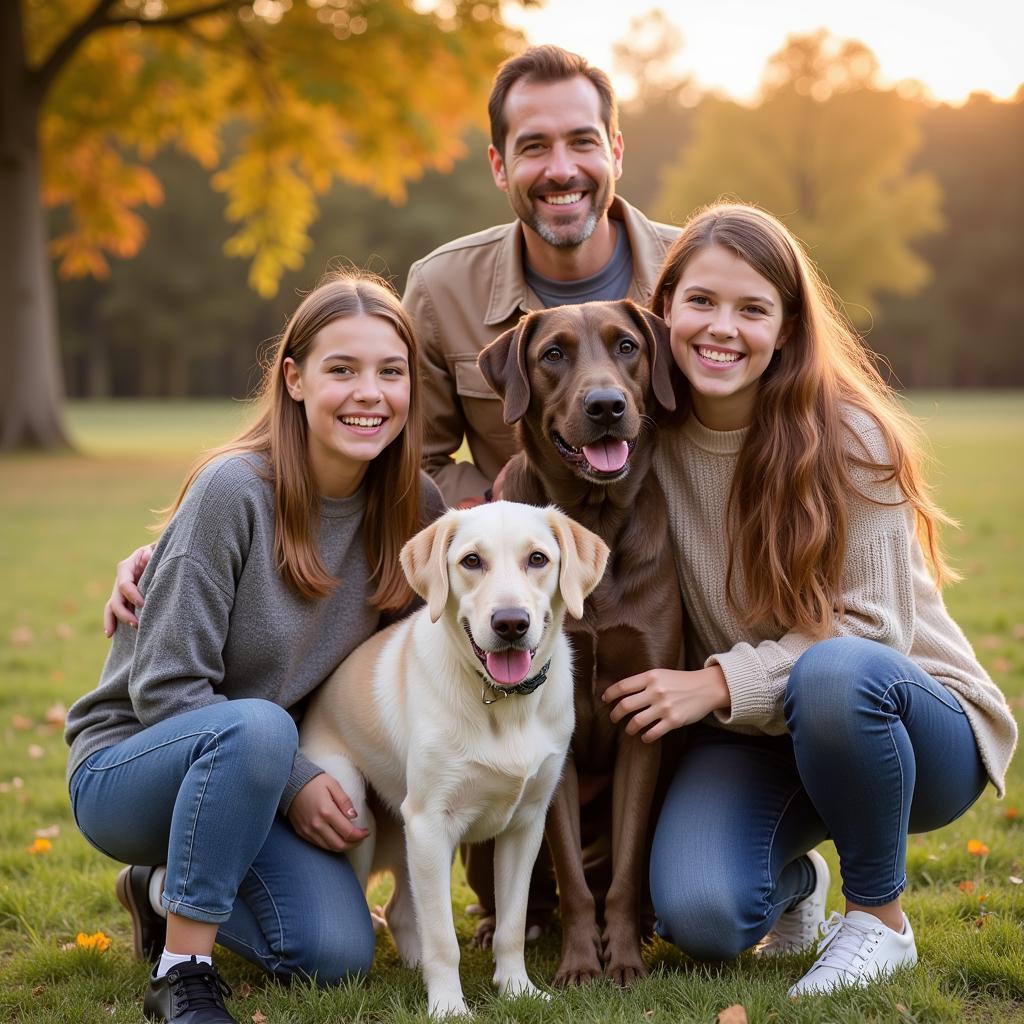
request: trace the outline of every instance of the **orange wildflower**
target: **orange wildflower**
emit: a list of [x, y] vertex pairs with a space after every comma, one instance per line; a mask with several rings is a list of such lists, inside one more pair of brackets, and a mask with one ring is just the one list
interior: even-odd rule
[[971, 894], [975, 889], [975, 883], [969, 880], [965, 880], [960, 882], [958, 886], [959, 890], [967, 894]]
[[967, 843], [967, 852], [971, 855], [977, 857], [984, 857], [990, 853], [988, 846], [978, 839], [970, 839]]
[[26, 848], [27, 852], [33, 855], [50, 852], [53, 844], [48, 838], [36, 837], [31, 845]]
[[1019, 816], [1019, 809], [1015, 806], [1009, 806], [1004, 811], [1004, 817], [1008, 820], [1016, 820]]
[[102, 932], [97, 932], [90, 935], [80, 931], [76, 936], [75, 945], [80, 948], [90, 950], [94, 950], [100, 953], [104, 952], [111, 946], [111, 939]]

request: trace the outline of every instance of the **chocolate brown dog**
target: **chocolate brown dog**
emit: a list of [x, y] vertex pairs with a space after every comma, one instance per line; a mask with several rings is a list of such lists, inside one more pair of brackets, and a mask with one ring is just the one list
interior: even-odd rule
[[[553, 983], [570, 986], [602, 975], [624, 986], [646, 973], [640, 950], [639, 909], [646, 895], [646, 839], [661, 755], [659, 743], [648, 744], [612, 725], [600, 696], [612, 682], [653, 667], [677, 667], [681, 654], [682, 608], [669, 538], [664, 494], [650, 467], [656, 435], [655, 415], [675, 409], [668, 332], [663, 320], [628, 300], [559, 307], [531, 313], [482, 351], [477, 362], [490, 387], [502, 398], [505, 423], [518, 424], [521, 451], [509, 464], [502, 497], [539, 506], [553, 503], [608, 543], [612, 553], [603, 580], [585, 603], [583, 619], [566, 623], [573, 647], [576, 726], [565, 771], [548, 815], [546, 832], [557, 879], [562, 930], [562, 959]], [[604, 902], [604, 930], [598, 925], [596, 901], [584, 875], [580, 825], [580, 783], [611, 773], [611, 880]]]

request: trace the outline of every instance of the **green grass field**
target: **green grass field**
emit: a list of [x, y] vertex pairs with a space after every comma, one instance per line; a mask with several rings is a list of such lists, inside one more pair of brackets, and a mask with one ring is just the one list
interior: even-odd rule
[[[88, 846], [74, 828], [63, 783], [65, 750], [59, 724], [63, 708], [96, 682], [107, 648], [99, 620], [116, 561], [145, 540], [152, 510], [169, 503], [193, 455], [227, 437], [242, 420], [245, 408], [224, 401], [183, 405], [127, 403], [72, 406], [70, 420], [81, 454], [8, 457], [0, 460], [0, 795], [0, 1022], [138, 1022], [147, 967], [131, 961], [128, 920], [112, 891], [118, 867]], [[741, 1003], [751, 1021], [1024, 1022], [1024, 758], [1011, 767], [1008, 795], [1001, 803], [989, 791], [963, 818], [937, 833], [911, 838], [906, 906], [916, 928], [920, 966], [870, 990], [789, 1004], [785, 989], [810, 964], [808, 956], [761, 963], [749, 955], [730, 965], [715, 968], [690, 962], [662, 944], [648, 949], [652, 976], [625, 994], [603, 984], [540, 1001], [500, 1001], [491, 993], [489, 957], [468, 947], [473, 922], [457, 912], [463, 944], [463, 976], [468, 998], [482, 1021], [566, 1024], [571, 1021], [714, 1022], [721, 1009]], [[936, 460], [932, 475], [940, 501], [963, 527], [946, 535], [947, 549], [966, 579], [947, 591], [947, 602], [975, 645], [981, 659], [1024, 720], [1024, 588], [1021, 584], [1024, 499], [1024, 394], [915, 396], [910, 405], [923, 420]], [[226, 952], [219, 961], [236, 994], [229, 1004], [242, 1024], [425, 1021], [425, 994], [417, 973], [399, 966], [389, 939], [382, 937], [370, 981], [324, 992], [304, 985], [281, 988]], [[535, 979], [546, 983], [558, 963], [556, 934], [529, 948], [528, 964]], [[105, 953], [74, 946], [76, 934], [100, 932], [113, 940]], [[990, 851], [983, 858], [968, 854], [968, 839], [981, 840]], [[469, 892], [457, 884], [455, 897], [460, 912]], [[829, 907], [839, 907], [839, 884], [834, 884]], [[834, 849], [822, 847], [835, 868]]]

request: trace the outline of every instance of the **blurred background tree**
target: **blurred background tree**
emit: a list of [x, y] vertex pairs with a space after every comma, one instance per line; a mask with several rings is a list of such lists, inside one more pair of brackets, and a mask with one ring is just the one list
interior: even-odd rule
[[[210, 172], [235, 229], [223, 243], [226, 254], [249, 260], [248, 283], [265, 299], [275, 294], [282, 274], [303, 264], [321, 198], [339, 178], [396, 201], [404, 199], [406, 183], [430, 167], [447, 171], [464, 151], [463, 135], [470, 124], [480, 124], [493, 70], [517, 38], [502, 23], [499, 0], [449, 0], [428, 11], [397, 0], [32, 0], [0, 2], [0, 208], [6, 236], [0, 268], [0, 319], [4, 324], [5, 373], [0, 384], [0, 448], [63, 444], [62, 387], [49, 250], [62, 277], [107, 276], [110, 256], [130, 258], [140, 251], [148, 226], [139, 208], [159, 206], [165, 194], [151, 161], [171, 145]], [[144, 343], [163, 353], [174, 390], [184, 388], [189, 341], [146, 318]], [[120, 323], [108, 344], [134, 329], [124, 304], [111, 303]], [[63, 211], [50, 242], [40, 200]], [[100, 388], [112, 372], [99, 366], [88, 371]], [[140, 306], [160, 295], [144, 278]], [[210, 222], [193, 224], [205, 235]]]
[[687, 149], [692, 141], [695, 108], [702, 97], [689, 76], [677, 70], [675, 64], [685, 45], [684, 35], [660, 10], [656, 9], [632, 18], [626, 38], [612, 46], [615, 70], [633, 92], [620, 103], [620, 120], [625, 142], [624, 171], [619, 188], [630, 202], [647, 212], [652, 210], [660, 188], [660, 177], [673, 157]]
[[942, 214], [946, 230], [924, 240], [918, 248], [921, 258], [934, 270], [927, 286], [912, 297], [887, 299], [881, 306], [879, 321], [867, 340], [890, 362], [898, 379], [911, 386], [1024, 387], [1024, 90], [1020, 88], [1013, 102], [1004, 103], [976, 94], [960, 108], [941, 106], [925, 109], [921, 119], [924, 141], [914, 160], [915, 169], [928, 169], [940, 183], [943, 195]]
[[[616, 52], [616, 71], [625, 82], [621, 118], [626, 146], [620, 193], [647, 212], [679, 222], [698, 205], [727, 192], [763, 204], [802, 236], [872, 345], [894, 368], [893, 382], [908, 387], [1024, 387], [1024, 279], [1024, 89], [1009, 103], [978, 95], [962, 106], [937, 105], [907, 82], [894, 92], [877, 88], [874, 56], [862, 47], [820, 35], [791, 39], [766, 69], [764, 91], [757, 105], [747, 109], [698, 91], [687, 75], [673, 70], [686, 41], [654, 13], [637, 19]], [[247, 395], [254, 382], [258, 351], [282, 329], [296, 301], [330, 266], [347, 259], [390, 276], [401, 291], [409, 264], [446, 240], [512, 218], [505, 197], [494, 186], [486, 165], [486, 135], [471, 127], [462, 144], [466, 154], [409, 182], [403, 204], [336, 177], [314, 200], [319, 210], [297, 269], [282, 268], [277, 295], [265, 298], [245, 285], [250, 264], [223, 256], [236, 228], [226, 217], [231, 196], [211, 186], [210, 173], [176, 146], [164, 147], [147, 166], [166, 194], [162, 205], [134, 208], [149, 239], [136, 258], [109, 258], [108, 277], [61, 280], [58, 288], [64, 373], [74, 396]], [[221, 133], [222, 165], [228, 166], [245, 139], [245, 125], [231, 123]], [[484, 97], [498, 57], [484, 72], [466, 123], [484, 124]], [[72, 218], [72, 206], [51, 211], [49, 231], [60, 239]]]
[[921, 105], [906, 101], [896, 91], [876, 88], [877, 61], [860, 42], [835, 42], [822, 32], [795, 38], [768, 63], [762, 86], [763, 102], [753, 109], [720, 99], [702, 103], [693, 141], [666, 174], [653, 213], [671, 221], [723, 195], [754, 202], [781, 217], [807, 247], [845, 303], [847, 312], [860, 327], [868, 324], [875, 297], [882, 292], [904, 295], [919, 291], [929, 278], [929, 268], [911, 244], [941, 228], [939, 183], [931, 172], [911, 170], [911, 160], [921, 145]]

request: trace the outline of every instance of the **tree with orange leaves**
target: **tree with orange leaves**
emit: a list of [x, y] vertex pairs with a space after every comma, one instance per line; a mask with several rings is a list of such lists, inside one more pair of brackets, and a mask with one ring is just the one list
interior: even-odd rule
[[[50, 256], [63, 276], [105, 275], [109, 256], [131, 257], [146, 238], [140, 208], [161, 202], [163, 189], [147, 163], [160, 148], [174, 145], [206, 167], [228, 199], [227, 215], [238, 227], [227, 246], [227, 254], [250, 260], [249, 283], [263, 295], [272, 294], [283, 271], [301, 265], [320, 197], [337, 177], [399, 200], [406, 182], [428, 168], [446, 169], [461, 152], [464, 129], [482, 118], [489, 81], [513, 38], [501, 20], [499, 0], [446, 0], [427, 11], [401, 0], [12, 0], [0, 4], [0, 216], [4, 237], [0, 267], [0, 316], [5, 369], [0, 379], [0, 450], [26, 446], [51, 447], [67, 443], [61, 412], [63, 394]], [[55, 237], [49, 238], [45, 207], [60, 208]]]

